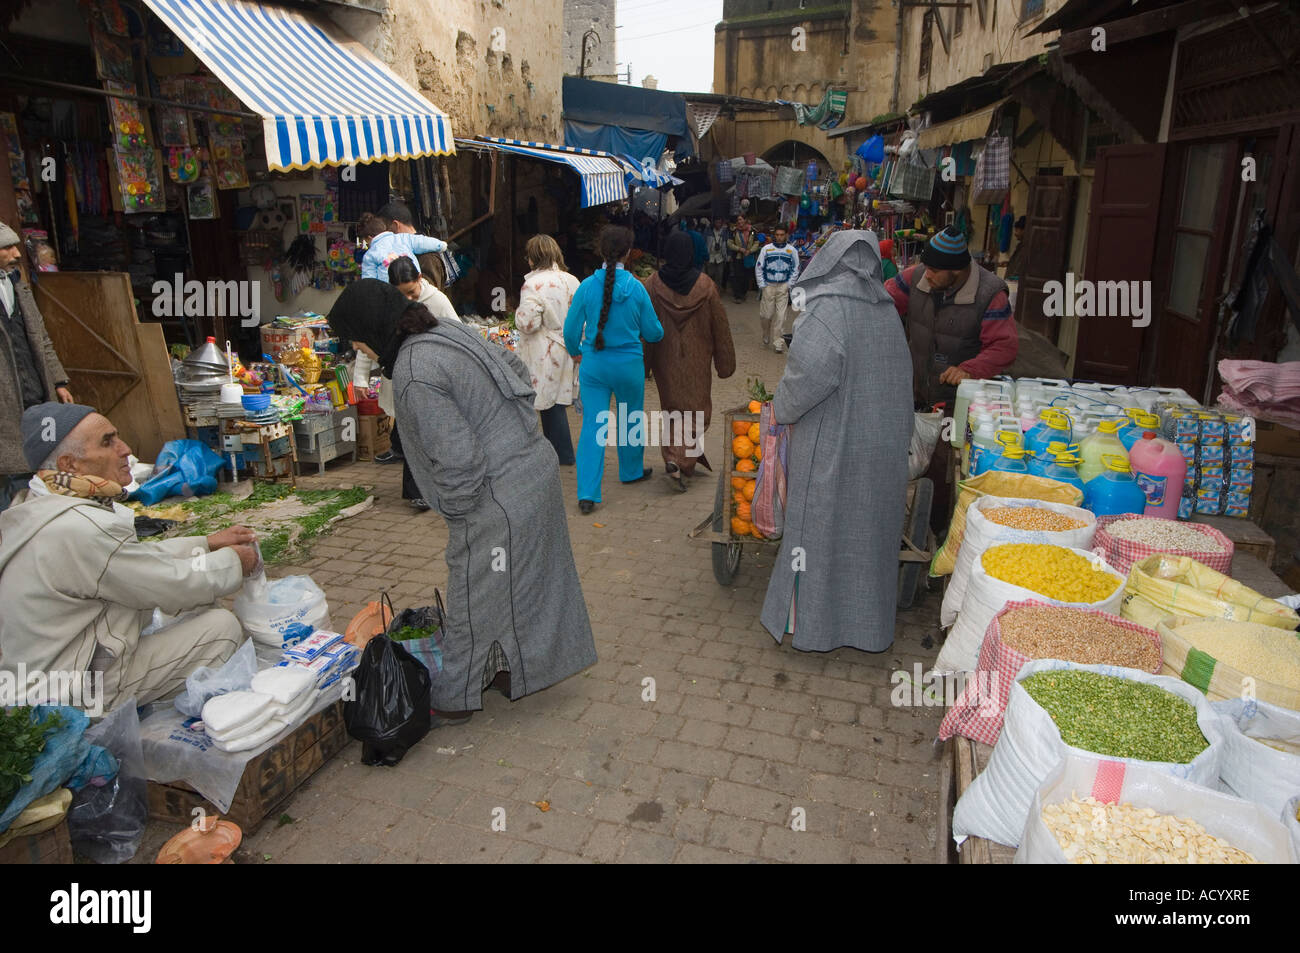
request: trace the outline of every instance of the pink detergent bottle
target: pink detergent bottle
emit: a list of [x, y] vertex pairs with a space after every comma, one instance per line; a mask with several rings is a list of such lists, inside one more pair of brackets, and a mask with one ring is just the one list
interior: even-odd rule
[[1147, 498], [1144, 516], [1176, 520], [1187, 469], [1187, 463], [1178, 448], [1172, 443], [1159, 437], [1153, 432], [1147, 431], [1133, 445], [1129, 452], [1130, 463], [1138, 484]]

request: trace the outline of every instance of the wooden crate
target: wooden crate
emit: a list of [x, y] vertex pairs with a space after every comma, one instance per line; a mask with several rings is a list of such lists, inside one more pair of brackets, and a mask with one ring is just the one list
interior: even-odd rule
[[49, 830], [23, 837], [16, 837], [0, 849], [0, 864], [70, 864], [74, 861], [66, 815], [59, 824]]
[[[286, 738], [248, 762], [230, 810], [223, 815], [249, 834], [263, 820], [274, 813], [304, 782], [350, 741], [343, 720], [343, 701], [337, 701], [310, 718]], [[148, 788], [149, 813], [151, 818], [185, 824], [193, 820], [193, 808], [200, 807], [212, 815], [222, 814], [212, 803], [184, 782], [161, 783], [150, 781]]]

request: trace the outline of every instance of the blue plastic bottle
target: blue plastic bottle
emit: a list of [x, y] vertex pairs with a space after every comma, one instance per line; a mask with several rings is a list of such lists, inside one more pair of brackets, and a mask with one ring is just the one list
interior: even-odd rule
[[1144, 413], [1132, 418], [1131, 423], [1120, 430], [1118, 434], [1120, 440], [1126, 450], [1131, 450], [1134, 444], [1142, 439], [1144, 433], [1149, 430], [1160, 437], [1160, 419], [1156, 415]]
[[1058, 441], [1066, 443], [1070, 443], [1072, 430], [1070, 418], [1064, 412], [1048, 408], [1042, 412], [1040, 421], [1025, 434], [1024, 445], [1026, 450], [1037, 455], [1042, 455], [1050, 443]]
[[1028, 467], [1031, 474], [1043, 476], [1046, 470], [1053, 465], [1058, 454], [1065, 453], [1071, 448], [1065, 441], [1052, 440], [1044, 450], [1035, 453], [1028, 462]]
[[1012, 444], [1005, 446], [1000, 456], [996, 457], [992, 465], [989, 469], [994, 471], [1029, 474], [1029, 470], [1026, 459], [1030, 455], [1028, 451], [1019, 445]]
[[1078, 473], [1078, 466], [1082, 459], [1070, 451], [1064, 451], [1056, 454], [1053, 460], [1043, 471], [1041, 476], [1078, 487], [1081, 491], [1085, 490], [1084, 484]]
[[1128, 461], [1121, 456], [1109, 454], [1102, 457], [1105, 468], [1084, 486], [1084, 506], [1098, 516], [1117, 515], [1134, 513], [1142, 515], [1147, 505], [1146, 496], [1133, 475]]

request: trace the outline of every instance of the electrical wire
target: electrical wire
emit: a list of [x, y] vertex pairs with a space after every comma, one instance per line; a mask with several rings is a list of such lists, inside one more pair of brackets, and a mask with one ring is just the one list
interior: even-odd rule
[[629, 37], [619, 36], [618, 39], [621, 42], [628, 42], [662, 36], [699, 28], [717, 24], [717, 19], [690, 25], [670, 30], [649, 34]]

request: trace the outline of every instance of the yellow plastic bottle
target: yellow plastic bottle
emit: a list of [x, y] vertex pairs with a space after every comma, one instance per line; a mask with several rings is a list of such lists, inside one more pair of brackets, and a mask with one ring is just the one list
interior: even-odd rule
[[1127, 464], [1128, 456], [1126, 448], [1117, 435], [1122, 422], [1107, 419], [1098, 424], [1096, 432], [1083, 439], [1080, 444], [1079, 453], [1082, 460], [1079, 469], [1079, 477], [1085, 484], [1108, 468], [1103, 456], [1118, 456]]

